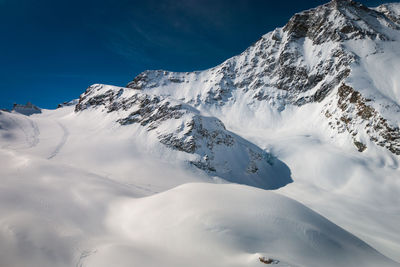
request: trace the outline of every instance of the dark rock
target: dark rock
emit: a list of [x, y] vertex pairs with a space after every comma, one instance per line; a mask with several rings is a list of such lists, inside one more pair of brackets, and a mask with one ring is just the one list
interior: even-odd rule
[[359, 152], [361, 152], [366, 151], [364, 150], [368, 147], [366, 145], [358, 141], [355, 141], [354, 139], [354, 144], [357, 148]]
[[18, 104], [14, 104], [12, 110], [21, 114], [29, 116], [29, 115], [41, 113], [42, 112], [40, 108], [34, 105], [30, 102], [28, 102], [24, 105]]

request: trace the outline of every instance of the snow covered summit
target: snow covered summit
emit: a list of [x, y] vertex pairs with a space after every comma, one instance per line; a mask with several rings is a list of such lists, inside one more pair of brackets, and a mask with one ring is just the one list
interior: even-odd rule
[[[256, 120], [264, 126], [276, 118], [285, 108], [315, 103], [321, 103], [314, 109], [319, 111], [325, 125], [334, 130], [334, 135], [344, 136], [360, 151], [375, 145], [384, 147], [395, 154], [400, 155], [400, 147], [399, 116], [395, 116], [400, 112], [399, 76], [395, 73], [400, 70], [399, 51], [400, 43], [399, 4], [388, 4], [372, 9], [353, 1], [332, 1], [324, 5], [294, 15], [285, 26], [267, 34], [241, 54], [228, 60], [216, 67], [201, 72], [179, 73], [164, 71], [145, 71], [128, 84], [127, 87], [172, 97], [215, 115], [235, 113], [236, 124], [240, 123], [242, 113], [236, 112], [246, 106], [252, 116], [243, 120], [250, 122]], [[265, 113], [264, 118], [258, 118], [257, 113]]]

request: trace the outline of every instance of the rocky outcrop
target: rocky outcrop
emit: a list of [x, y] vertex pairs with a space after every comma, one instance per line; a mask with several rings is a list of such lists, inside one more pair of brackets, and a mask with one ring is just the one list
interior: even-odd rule
[[[348, 132], [352, 137], [355, 145], [359, 152], [362, 152], [368, 147], [360, 141], [363, 133], [369, 137], [370, 141], [382, 147], [384, 147], [396, 155], [400, 155], [400, 128], [389, 124], [388, 120], [384, 119], [380, 113], [370, 105], [368, 103], [372, 101], [363, 97], [360, 93], [350, 86], [343, 83], [337, 90], [337, 96], [335, 101], [330, 102], [326, 111], [325, 110], [325, 115], [329, 121], [329, 125], [340, 133]], [[334, 108], [339, 109], [339, 112]]]
[[385, 40], [391, 40], [391, 37], [386, 34], [380, 25], [383, 23], [395, 29], [400, 28], [386, 14], [370, 9], [363, 5], [357, 2], [349, 0], [333, 0], [327, 4], [297, 14], [292, 17], [287, 25], [282, 29], [289, 34], [291, 38], [308, 38], [312, 40], [314, 44], [322, 44], [330, 41], [339, 42], [350, 40], [366, 38]]
[[393, 8], [393, 4], [382, 4], [384, 5], [380, 5], [376, 10], [381, 13], [382, 13], [395, 24], [400, 25], [400, 11], [397, 7], [397, 10], [394, 6]]
[[12, 110], [18, 113], [29, 116], [30, 115], [40, 113], [42, 112], [40, 108], [34, 105], [30, 102], [28, 102], [24, 105], [18, 104], [14, 104]]
[[58, 104], [57, 108], [61, 108], [71, 106], [76, 106], [78, 103], [78, 99], [74, 99], [74, 100], [69, 101]]
[[136, 125], [143, 127], [163, 145], [174, 150], [188, 154], [187, 162], [213, 176], [218, 176], [232, 182], [258, 186], [268, 189], [277, 188], [291, 182], [290, 172], [285, 164], [255, 145], [227, 130], [221, 120], [214, 117], [208, 117], [203, 115], [196, 109], [180, 101], [175, 100], [169, 97], [158, 96], [145, 93], [140, 90], [96, 84], [90, 87], [81, 96], [75, 109], [77, 113], [93, 109], [101, 112], [118, 114], [116, 122], [123, 126]]

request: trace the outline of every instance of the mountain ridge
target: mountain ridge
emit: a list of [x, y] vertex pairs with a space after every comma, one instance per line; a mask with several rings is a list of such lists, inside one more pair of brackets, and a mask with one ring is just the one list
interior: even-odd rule
[[[232, 58], [213, 68], [203, 71], [178, 73], [160, 70], [143, 72], [125, 87], [168, 95], [204, 110], [220, 107], [240, 99], [245, 95], [249, 98], [247, 104], [252, 105], [255, 100], [265, 101], [280, 113], [289, 105], [300, 106], [316, 102], [324, 102], [325, 107], [321, 111], [332, 128], [339, 134], [345, 133], [352, 138], [356, 148], [359, 149], [359, 144], [370, 147], [371, 143], [384, 147], [396, 155], [400, 155], [399, 120], [391, 114], [400, 112], [400, 98], [383, 96], [381, 91], [369, 85], [367, 93], [348, 82], [352, 75], [363, 62], [366, 52], [356, 50], [351, 42], [366, 42], [371, 55], [385, 53], [381, 46], [391, 42], [399, 43], [399, 25], [394, 18], [400, 17], [396, 12], [396, 5], [383, 5], [374, 10], [352, 1], [332, 1], [324, 5], [294, 15], [283, 28], [279, 28], [267, 34], [241, 54]], [[350, 87], [352, 92], [351, 97], [341, 89]], [[384, 124], [381, 130], [376, 124], [380, 122]], [[388, 31], [394, 38], [388, 38]], [[385, 14], [392, 14], [388, 18]], [[331, 99], [327, 100], [328, 95]]]

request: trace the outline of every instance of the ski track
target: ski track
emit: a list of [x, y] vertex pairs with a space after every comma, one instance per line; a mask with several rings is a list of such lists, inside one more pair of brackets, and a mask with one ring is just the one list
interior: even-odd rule
[[32, 119], [27, 118], [28, 121], [33, 130], [31, 135], [28, 135], [30, 140], [29, 144], [30, 146], [30, 148], [32, 148], [38, 145], [40, 141], [39, 136], [40, 132], [38, 127], [36, 123], [31, 120]]
[[58, 123], [58, 124], [62, 130], [63, 132], [63, 133], [62, 137], [60, 141], [57, 145], [54, 150], [49, 156], [47, 159], [51, 159], [55, 157], [60, 151], [65, 144], [68, 138], [69, 134], [69, 133], [67, 129], [64, 125], [59, 122]]
[[84, 265], [84, 260], [88, 257], [97, 252], [97, 250], [84, 250], [86, 251], [82, 251], [80, 255], [77, 264], [76, 262], [76, 267], [83, 267]]
[[[38, 145], [40, 141], [39, 137], [40, 133], [40, 132], [39, 128], [35, 122], [28, 118], [26, 118], [26, 120], [32, 129], [32, 131], [27, 130], [24, 126], [15, 119], [10, 116], [10, 120], [13, 121], [16, 126], [23, 132], [27, 146], [22, 149], [29, 149], [34, 147]], [[10, 146], [8, 145], [4, 146], [2, 146], [2, 148], [6, 148]]]

